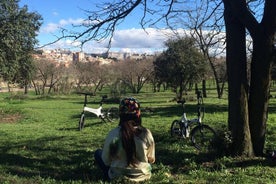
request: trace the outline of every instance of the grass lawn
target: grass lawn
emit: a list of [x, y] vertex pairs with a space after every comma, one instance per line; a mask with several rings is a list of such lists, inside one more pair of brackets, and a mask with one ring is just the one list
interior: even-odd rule
[[[26, 96], [20, 94], [0, 93], [0, 183], [13, 184], [41, 183], [45, 184], [60, 183], [76, 184], [81, 183], [105, 183], [101, 179], [101, 173], [95, 164], [93, 156], [95, 150], [102, 147], [105, 137], [109, 130], [116, 127], [118, 123], [105, 123], [94, 116], [89, 116], [86, 120], [85, 128], [81, 131], [78, 130], [78, 121], [83, 105], [83, 96], [77, 95], [40, 97], [30, 94]], [[178, 140], [171, 138], [169, 133], [171, 122], [181, 116], [183, 109], [173, 100], [174, 94], [170, 92], [149, 93], [143, 92], [136, 95], [126, 95], [136, 97], [140, 101], [142, 108], [149, 107], [154, 111], [150, 113], [143, 113], [143, 125], [151, 130], [156, 142], [156, 162], [153, 166], [153, 172], [152, 179], [144, 183], [240, 183], [276, 183], [276, 162], [266, 158], [237, 158], [208, 156], [198, 153], [190, 144], [189, 140]], [[204, 122], [217, 130], [221, 130], [227, 128], [227, 99], [217, 99], [215, 93], [208, 93], [208, 98], [204, 99], [206, 106]], [[266, 149], [276, 149], [276, 113], [276, 99], [272, 98], [270, 102], [270, 107], [267, 131]], [[196, 117], [196, 100], [191, 96], [187, 104], [188, 118]], [[101, 95], [89, 98], [90, 107], [97, 107]], [[103, 106], [107, 108], [118, 104], [108, 103]], [[121, 178], [112, 183], [124, 183]]]

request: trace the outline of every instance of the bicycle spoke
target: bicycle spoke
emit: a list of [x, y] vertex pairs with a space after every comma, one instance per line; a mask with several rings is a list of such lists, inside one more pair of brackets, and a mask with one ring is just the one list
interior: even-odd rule
[[111, 122], [112, 122], [116, 121], [119, 117], [119, 111], [117, 107], [110, 107], [112, 108], [108, 109], [107, 114], [107, 119]]
[[183, 133], [182, 126], [181, 128], [181, 123], [177, 120], [176, 120], [172, 122], [171, 129], [171, 136], [174, 137], [180, 138], [185, 137]]
[[194, 144], [195, 148], [202, 152], [210, 151], [214, 149], [214, 143], [213, 145], [216, 135], [213, 129], [206, 125], [200, 125], [202, 126], [195, 127], [195, 128], [192, 132], [192, 143]]

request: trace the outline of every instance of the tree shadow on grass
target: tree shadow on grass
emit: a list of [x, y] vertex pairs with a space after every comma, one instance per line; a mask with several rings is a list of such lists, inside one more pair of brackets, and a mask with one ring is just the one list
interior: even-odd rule
[[[59, 181], [68, 182], [77, 181], [81, 181], [84, 183], [102, 181], [102, 174], [94, 162], [93, 151], [84, 148], [81, 142], [77, 143], [68, 141], [67, 137], [61, 136], [51, 136], [33, 140], [24, 141], [13, 144], [8, 142], [5, 144], [0, 146], [0, 165], [3, 171], [12, 175], [16, 175], [20, 177], [29, 178], [40, 177], [46, 179], [50, 178]], [[167, 135], [157, 134], [155, 135], [156, 145], [156, 164], [158, 165], [162, 164], [171, 168], [171, 173], [188, 173], [191, 169], [195, 169], [202, 166], [213, 171], [214, 170], [219, 170], [223, 167], [231, 168], [242, 167], [247, 167], [259, 165], [266, 166], [276, 166], [275, 161], [260, 158], [250, 159], [232, 159], [221, 162], [216, 161], [217, 157], [209, 157], [205, 154], [199, 154], [190, 150], [193, 148], [185, 147], [180, 150], [173, 149], [170, 145], [177, 144], [176, 140], [172, 140]], [[153, 172], [154, 173], [159, 168], [157, 166]], [[190, 164], [192, 163], [196, 163], [196, 165]]]
[[[276, 167], [276, 161], [268, 157], [260, 157], [248, 158], [232, 157], [219, 154], [215, 153], [216, 152], [210, 153], [202, 153], [198, 152], [190, 145], [188, 141], [184, 143], [179, 140], [174, 140], [163, 134], [155, 134], [154, 138], [156, 142], [156, 163], [158, 163], [169, 167], [172, 174], [181, 173], [185, 174], [194, 169], [203, 168], [207, 170], [214, 171], [216, 170], [219, 171], [226, 168], [234, 169], [235, 168], [245, 168], [255, 166], [261, 166]], [[174, 149], [168, 145], [172, 145], [175, 144], [187, 144], [187, 146], [178, 146]]]
[[44, 137], [44, 138], [22, 142], [17, 144], [7, 144], [0, 147], [0, 151], [1, 168], [7, 173], [21, 177], [33, 178], [34, 177], [49, 178], [57, 180], [64, 181], [80, 180], [84, 182], [96, 181], [101, 179], [100, 175], [99, 170], [94, 163], [93, 152], [85, 149], [80, 146], [82, 145], [74, 145], [75, 150], [70, 149], [65, 145], [62, 144], [58, 147], [58, 142], [64, 141], [62, 137]]
[[269, 108], [268, 109], [269, 113], [275, 113], [276, 111], [276, 104], [269, 104]]

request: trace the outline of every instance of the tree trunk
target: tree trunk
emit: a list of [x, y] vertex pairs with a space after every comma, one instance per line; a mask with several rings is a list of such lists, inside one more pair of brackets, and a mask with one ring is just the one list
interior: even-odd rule
[[206, 80], [204, 78], [202, 81], [202, 89], [203, 97], [206, 98], [207, 98], [206, 84]]
[[208, 58], [211, 68], [212, 69], [215, 80], [216, 85], [216, 89], [219, 100], [220, 99], [222, 98], [223, 88], [220, 87], [220, 85], [218, 73], [213, 60], [208, 57], [209, 59]]
[[28, 84], [25, 84], [24, 87], [24, 93], [25, 95], [28, 94]]
[[268, 110], [269, 91], [270, 83], [271, 64], [275, 55], [275, 41], [276, 13], [275, 9], [276, 5], [276, 0], [264, 0], [264, 10], [263, 17], [260, 23], [255, 19], [250, 11], [249, 11], [245, 0], [242, 1], [238, 0], [223, 0], [225, 7], [231, 6], [230, 13], [238, 18], [248, 30], [252, 38], [253, 42], [253, 52], [251, 66], [251, 71], [249, 100], [248, 102], [249, 106], [248, 108], [249, 113], [250, 129], [254, 151], [256, 156], [262, 156], [264, 150], [266, 126]]
[[250, 115], [249, 113], [250, 124], [250, 128], [252, 136], [253, 147], [256, 155], [261, 157], [263, 154], [265, 142], [266, 125], [268, 116], [268, 112], [269, 92], [271, 77], [271, 69], [274, 58], [276, 54], [275, 46], [275, 42], [276, 12], [275, 13], [276, 1], [274, 0], [266, 0], [265, 2], [263, 18], [261, 23], [257, 23], [253, 24], [255, 26], [248, 25], [253, 29], [249, 29], [251, 35], [253, 40], [253, 51], [251, 67], [251, 77], [249, 105]]
[[229, 114], [228, 121], [229, 128], [231, 132], [233, 142], [232, 147], [233, 155], [246, 156], [253, 156], [254, 154], [252, 146], [249, 126], [248, 109], [248, 85], [246, 72], [246, 49], [245, 32], [245, 28], [243, 24], [235, 17], [233, 15], [230, 8], [226, 2], [224, 16], [226, 28], [226, 57], [228, 80], [229, 89], [228, 98], [229, 102], [228, 107]]
[[24, 93], [25, 95], [28, 94], [28, 89], [29, 81], [25, 79], [24, 82]]
[[269, 91], [270, 85], [271, 75], [270, 77], [271, 69], [271, 65], [273, 49], [273, 38], [269, 37], [261, 36], [259, 34], [259, 38], [254, 41], [253, 55], [252, 59], [251, 68], [251, 80], [250, 87], [249, 108], [249, 112], [250, 128], [251, 132], [254, 151], [257, 156], [262, 156], [264, 148], [265, 140], [266, 125], [268, 113]]

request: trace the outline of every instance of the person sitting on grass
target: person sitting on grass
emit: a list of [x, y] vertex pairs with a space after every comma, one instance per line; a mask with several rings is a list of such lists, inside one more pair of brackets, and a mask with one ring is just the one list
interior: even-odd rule
[[134, 98], [131, 97], [122, 99], [119, 106], [119, 114], [120, 118], [119, 122], [119, 126], [111, 130], [105, 140], [105, 142], [102, 150], [100, 149], [96, 150], [95, 155], [95, 160], [103, 171], [105, 179], [109, 181], [122, 176], [132, 181], [142, 181], [150, 179], [152, 170], [151, 163], [155, 163], [155, 144], [154, 139], [150, 130], [142, 126], [141, 114], [140, 109], [140, 105], [138, 101]]

